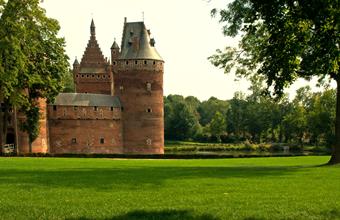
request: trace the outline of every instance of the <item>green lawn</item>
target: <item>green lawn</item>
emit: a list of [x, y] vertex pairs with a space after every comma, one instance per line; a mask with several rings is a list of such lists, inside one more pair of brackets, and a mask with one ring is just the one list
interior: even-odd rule
[[320, 166], [328, 161], [329, 157], [319, 157], [264, 158], [201, 160], [127, 160], [72, 158], [0, 158], [0, 219], [156, 219], [168, 220], [173, 219], [197, 219], [201, 220], [236, 219], [340, 219], [340, 166]]

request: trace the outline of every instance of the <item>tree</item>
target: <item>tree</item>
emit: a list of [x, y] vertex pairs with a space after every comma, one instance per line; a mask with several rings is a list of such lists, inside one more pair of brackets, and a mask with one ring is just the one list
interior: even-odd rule
[[241, 134], [245, 139], [246, 127], [246, 123], [247, 119], [246, 116], [247, 115], [246, 111], [248, 104], [248, 103], [245, 99], [245, 95], [237, 91], [234, 95], [233, 99], [230, 100], [230, 108], [228, 109], [227, 116], [227, 130], [229, 134], [233, 133], [235, 135], [236, 141], [240, 140]]
[[271, 101], [269, 97], [264, 95], [263, 94], [265, 90], [263, 78], [264, 77], [254, 76], [251, 79], [251, 85], [249, 89], [252, 93], [247, 98], [247, 106], [246, 111], [247, 125], [248, 131], [252, 137], [252, 141], [257, 142], [261, 142], [261, 135], [270, 128], [271, 120], [272, 116]]
[[60, 27], [56, 20], [46, 17], [45, 12], [39, 5], [39, 0], [10, 0], [6, 1], [0, 1], [0, 10], [1, 15], [0, 22], [0, 93], [2, 97], [5, 112], [3, 120], [4, 124], [2, 133], [6, 132], [6, 127], [9, 108], [14, 107], [20, 110], [26, 117], [26, 121], [24, 121], [22, 127], [29, 135], [30, 151], [31, 145], [39, 133], [39, 124], [38, 126], [39, 115], [38, 100], [42, 98], [52, 102], [54, 98], [62, 89], [65, 76], [68, 72], [68, 58], [65, 54], [64, 48], [65, 44], [64, 39], [57, 36]]
[[227, 112], [229, 107], [229, 103], [226, 101], [220, 100], [214, 97], [210, 97], [207, 101], [203, 101], [199, 107], [198, 106], [198, 111], [200, 115], [200, 124], [203, 126], [208, 125], [211, 121], [216, 112], [219, 111], [222, 115], [226, 115], [226, 111]]
[[332, 89], [329, 89], [321, 93], [322, 92], [315, 93], [311, 96], [307, 110], [308, 111], [307, 118], [308, 129], [311, 137], [311, 142], [317, 145], [321, 142], [327, 146], [331, 146], [334, 138], [334, 129], [335, 109], [336, 95], [336, 91]]
[[225, 24], [223, 30], [225, 35], [234, 36], [242, 32], [242, 37], [238, 49], [227, 47], [225, 51], [218, 50], [216, 54], [209, 58], [214, 65], [222, 68], [227, 72], [236, 67], [237, 76], [250, 76], [255, 74], [265, 76], [268, 87], [266, 91], [278, 96], [283, 95], [283, 90], [299, 77], [309, 79], [313, 76], [317, 76], [320, 82], [331, 79], [337, 82], [337, 95], [335, 132], [336, 136], [331, 158], [329, 164], [340, 163], [340, 62], [340, 45], [339, 22], [340, 14], [339, 1], [327, 0], [306, 1], [302, 0], [279, 0], [275, 1], [255, 0], [235, 0], [225, 9], [212, 11], [213, 16], [219, 13], [220, 21]]
[[181, 140], [185, 140], [190, 138], [194, 136], [197, 129], [198, 123], [198, 122], [194, 114], [187, 105], [187, 104], [183, 102], [179, 102], [174, 104], [173, 113], [170, 123], [171, 125], [171, 132], [170, 136], [172, 139]]
[[165, 129], [165, 138], [173, 140], [184, 140], [193, 138], [197, 133], [200, 129], [198, 121], [198, 117], [195, 113], [194, 109], [189, 105], [187, 103], [183, 96], [177, 95], [170, 95], [164, 98], [164, 107]]
[[210, 131], [213, 136], [216, 136], [218, 142], [221, 142], [221, 137], [220, 137], [226, 130], [226, 125], [225, 116], [223, 116], [218, 110], [213, 117], [209, 125], [209, 127]]
[[73, 78], [73, 74], [71, 70], [69, 70], [66, 74], [65, 72], [64, 79], [64, 87], [62, 91], [62, 92], [69, 93], [75, 92], [75, 87]]
[[303, 143], [303, 140], [305, 132], [307, 128], [307, 123], [306, 112], [304, 107], [300, 105], [294, 105], [292, 111], [285, 115], [283, 119], [283, 126], [286, 134], [287, 142], [293, 136], [299, 143], [302, 147]]

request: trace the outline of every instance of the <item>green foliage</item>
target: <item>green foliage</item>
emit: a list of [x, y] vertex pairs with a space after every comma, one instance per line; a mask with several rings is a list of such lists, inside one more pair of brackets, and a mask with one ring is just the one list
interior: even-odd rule
[[209, 129], [212, 135], [216, 136], [219, 143], [221, 140], [220, 136], [225, 132], [226, 128], [225, 116], [224, 116], [218, 111], [217, 111], [211, 121], [209, 125]]
[[238, 74], [247, 76], [255, 72], [265, 77], [269, 86], [273, 86], [274, 92], [281, 95], [284, 87], [290, 84], [298, 77], [303, 77], [308, 79], [314, 75], [320, 76], [320, 80], [330, 77], [336, 80], [339, 70], [339, 23], [336, 19], [340, 16], [340, 12], [337, 1], [315, 1], [311, 2], [279, 0], [274, 3], [265, 1], [241, 0], [236, 0], [229, 4], [227, 9], [215, 10], [212, 12], [215, 17], [219, 12], [220, 22], [224, 24], [224, 34], [230, 36], [236, 36], [239, 32], [243, 33], [241, 41], [239, 45], [239, 49], [227, 48], [225, 52], [219, 50], [216, 55], [210, 57], [212, 63], [223, 68], [228, 72], [235, 66]]
[[[238, 77], [251, 77], [255, 75], [263, 77], [267, 84], [267, 92], [279, 97], [283, 95], [283, 89], [300, 77], [310, 80], [312, 76], [317, 76], [321, 85], [333, 78], [340, 87], [340, 55], [339, 24], [340, 10], [338, 1], [327, 0], [305, 1], [299, 0], [295, 1], [283, 0], [274, 1], [256, 0], [234, 0], [224, 9], [211, 11], [213, 16], [219, 14], [220, 22], [224, 24], [223, 31], [225, 35], [234, 37], [239, 34], [243, 34], [238, 48], [227, 47], [225, 51], [217, 50], [217, 53], [209, 58], [212, 63], [228, 72], [234, 68]], [[340, 120], [336, 120], [336, 139], [331, 163], [340, 163]], [[337, 118], [340, 118], [340, 111], [338, 111]], [[340, 100], [340, 94], [337, 95]]]
[[214, 97], [212, 97], [207, 100], [208, 101], [203, 101], [198, 107], [198, 112], [200, 116], [200, 124], [203, 126], [205, 126], [209, 124], [216, 113], [216, 112], [220, 112], [222, 115], [226, 115], [226, 111], [227, 112], [229, 107], [229, 103], [226, 101], [220, 100]]
[[0, 213], [1, 219], [112, 219], [116, 220], [129, 219], [163, 219], [167, 220], [184, 219], [204, 219], [208, 220], [231, 219], [339, 219], [340, 175], [339, 166], [319, 166], [327, 162], [330, 157], [291, 157], [289, 158], [269, 158], [202, 160], [121, 160], [66, 158], [0, 158], [0, 190], [1, 200]]
[[10, 0], [6, 1], [1, 1], [2, 11], [0, 23], [0, 92], [5, 102], [10, 106], [16, 107], [26, 115], [27, 121], [23, 127], [29, 134], [31, 142], [36, 138], [38, 118], [36, 116], [37, 100], [40, 98], [45, 98], [49, 101], [53, 101], [54, 97], [62, 90], [65, 75], [68, 71], [68, 58], [65, 54], [64, 48], [65, 44], [64, 39], [57, 36], [60, 27], [57, 21], [46, 17], [44, 9], [40, 8], [38, 0]]
[[[39, 120], [40, 116], [39, 107], [32, 105], [34, 106], [29, 109], [25, 110], [26, 115], [27, 119], [26, 120], [22, 125], [22, 130], [29, 131], [29, 143], [31, 143], [38, 137], [39, 133], [39, 123], [37, 123]], [[31, 153], [31, 148], [30, 151]]]
[[335, 134], [334, 125], [335, 118], [336, 94], [335, 90], [327, 90], [322, 93], [314, 93], [311, 98], [309, 106], [307, 106], [308, 115], [307, 116], [307, 125], [309, 129], [312, 141], [318, 144], [321, 142], [321, 144], [325, 144], [328, 146], [334, 145]]
[[182, 96], [174, 96], [170, 95], [165, 98], [164, 104], [165, 120], [165, 137], [170, 139], [181, 140], [189, 139], [190, 137], [194, 137], [199, 129], [198, 116], [190, 105], [187, 104]]
[[[193, 97], [185, 98], [181, 96], [171, 95], [164, 97], [165, 125], [165, 136], [166, 140], [192, 140], [204, 142], [242, 143], [248, 139], [251, 144], [280, 143], [304, 145], [318, 145], [330, 147], [334, 140], [335, 132], [334, 127], [335, 113], [336, 93], [334, 89], [327, 89], [322, 92], [312, 92], [309, 87], [303, 87], [297, 90], [296, 97], [290, 102], [286, 95], [278, 101], [271, 98], [262, 93], [264, 87], [260, 85], [258, 80], [250, 88], [252, 93], [247, 96], [237, 92], [232, 99], [227, 101], [222, 101], [215, 98], [210, 98], [210, 103], [222, 103], [227, 104], [227, 109], [220, 108], [224, 110], [224, 115], [214, 108], [209, 109], [216, 110], [215, 114], [208, 122], [206, 126], [200, 125], [198, 120], [202, 117], [197, 109], [205, 109], [207, 101], [200, 102]], [[179, 129], [178, 124], [182, 127], [181, 120], [188, 124], [188, 121], [181, 119], [187, 114], [192, 123], [190, 127], [192, 131], [183, 133], [182, 129], [178, 134], [174, 129]], [[177, 103], [181, 103], [180, 108], [176, 107]], [[179, 133], [186, 134], [178, 138]], [[186, 102], [190, 99], [195, 101], [190, 102]], [[180, 109], [184, 109], [183, 113]]]
[[62, 92], [68, 93], [72, 93], [75, 92], [75, 87], [73, 78], [73, 74], [71, 70], [67, 71], [69, 72], [65, 72], [65, 75], [63, 77], [63, 88]]

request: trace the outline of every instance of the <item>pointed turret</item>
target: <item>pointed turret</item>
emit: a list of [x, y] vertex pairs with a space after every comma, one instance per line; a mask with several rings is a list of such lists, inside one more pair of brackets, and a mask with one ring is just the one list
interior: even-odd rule
[[79, 63], [76, 56], [75, 59], [75, 60], [73, 64], [73, 67], [78, 66], [79, 66]]
[[80, 63], [83, 66], [97, 64], [102, 65], [108, 63], [106, 62], [101, 50], [95, 36], [95, 27], [93, 19], [92, 18], [90, 27], [91, 35], [90, 40], [89, 40], [83, 56]]
[[91, 36], [95, 36], [95, 27], [93, 19], [92, 18], [90, 29]]
[[117, 43], [115, 38], [114, 41], [111, 47], [111, 49], [119, 49], [119, 45]]
[[119, 58], [120, 53], [120, 49], [116, 41], [116, 39], [114, 39], [114, 41], [111, 47], [111, 58], [112, 64], [115, 64], [115, 60]]

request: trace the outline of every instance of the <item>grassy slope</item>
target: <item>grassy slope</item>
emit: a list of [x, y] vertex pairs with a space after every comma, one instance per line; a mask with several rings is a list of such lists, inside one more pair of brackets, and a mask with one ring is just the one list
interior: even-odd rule
[[289, 158], [263, 158], [241, 159], [205, 160], [125, 160], [91, 159], [35, 158], [0, 158], [0, 219], [160, 219], [164, 220], [175, 219], [206, 219], [210, 220], [225, 219], [340, 219], [340, 167], [317, 166], [328, 161], [328, 157], [293, 157]]

